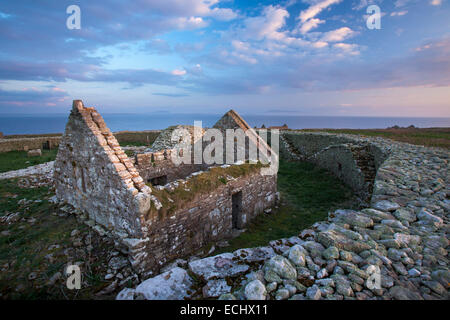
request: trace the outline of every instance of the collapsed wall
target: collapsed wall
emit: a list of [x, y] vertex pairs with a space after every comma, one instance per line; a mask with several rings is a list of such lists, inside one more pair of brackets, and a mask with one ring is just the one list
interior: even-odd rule
[[86, 108], [81, 101], [75, 100], [55, 162], [54, 178], [57, 199], [68, 204], [89, 215], [91, 225], [96, 224], [107, 230], [110, 235], [114, 237], [119, 248], [128, 255], [134, 269], [142, 275], [154, 274], [169, 261], [191, 254], [212, 241], [216, 241], [230, 236], [233, 228], [241, 228], [257, 214], [274, 205], [277, 200], [276, 187], [276, 175], [261, 175], [261, 166], [248, 164], [230, 165], [214, 168], [204, 163], [197, 165], [186, 164], [174, 165], [169, 157], [172, 152], [180, 152], [175, 149], [163, 150], [137, 155], [135, 159], [128, 158], [98, 112], [93, 108]]

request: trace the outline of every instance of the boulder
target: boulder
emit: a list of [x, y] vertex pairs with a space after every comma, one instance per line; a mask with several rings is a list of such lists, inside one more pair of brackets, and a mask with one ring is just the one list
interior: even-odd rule
[[42, 156], [42, 153], [40, 149], [33, 149], [35, 150], [30, 150], [27, 152], [27, 156], [30, 157], [38, 157]]

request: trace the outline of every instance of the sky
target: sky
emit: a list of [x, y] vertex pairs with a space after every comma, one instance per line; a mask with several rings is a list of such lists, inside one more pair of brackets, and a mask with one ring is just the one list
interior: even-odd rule
[[[232, 108], [243, 114], [259, 114], [347, 116], [450, 117], [450, 0], [310, 0], [260, 1], [238, 0], [110, 0], [106, 1], [44, 0], [0, 0], [0, 113], [68, 113], [73, 99], [82, 99], [86, 106], [93, 106], [103, 113], [222, 113]], [[367, 8], [375, 4], [381, 9], [381, 29], [369, 28], [367, 22], [370, 17]], [[66, 9], [73, 4], [80, 8], [80, 29], [71, 29], [66, 26], [73, 12]]]

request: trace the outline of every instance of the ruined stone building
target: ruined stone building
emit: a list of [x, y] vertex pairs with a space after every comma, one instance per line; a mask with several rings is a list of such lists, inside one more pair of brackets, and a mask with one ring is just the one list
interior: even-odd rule
[[[122, 149], [98, 112], [93, 108], [84, 107], [82, 101], [75, 100], [68, 120], [55, 163], [55, 179], [56, 195], [59, 201], [67, 203], [88, 214], [89, 218], [112, 233], [121, 247], [126, 251], [135, 270], [142, 275], [151, 275], [176, 258], [185, 257], [209, 243], [230, 237], [233, 229], [241, 228], [257, 215], [277, 202], [276, 175], [265, 175], [261, 173], [264, 165], [260, 163], [237, 162], [232, 165], [219, 165], [202, 162], [176, 165], [172, 160], [171, 153], [180, 151], [172, 145], [165, 149], [164, 140], [168, 139], [173, 128], [163, 131], [154, 144], [152, 150], [129, 158]], [[231, 110], [218, 121], [214, 128], [224, 132], [228, 129], [242, 129], [246, 134], [245, 154], [247, 159], [252, 145], [259, 150], [263, 149], [270, 154], [270, 149], [235, 111]], [[201, 139], [192, 143], [199, 143], [203, 150], [208, 144]]]

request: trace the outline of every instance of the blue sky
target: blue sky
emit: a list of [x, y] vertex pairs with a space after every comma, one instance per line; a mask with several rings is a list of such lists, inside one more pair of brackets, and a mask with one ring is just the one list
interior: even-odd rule
[[[180, 113], [221, 113], [232, 107], [242, 113], [263, 114], [361, 116], [450, 117], [450, 5], [448, 0], [296, 0], [276, 1], [220, 0], [54, 1], [9, 1], [1, 0], [0, 5], [0, 113], [64, 113], [69, 110], [73, 99], [81, 99], [89, 106], [94, 106], [103, 112], [145, 113], [157, 111]], [[380, 30], [370, 30], [366, 24], [368, 6], [378, 4], [382, 13]], [[81, 29], [68, 30], [66, 7], [75, 4], [81, 8]]]

